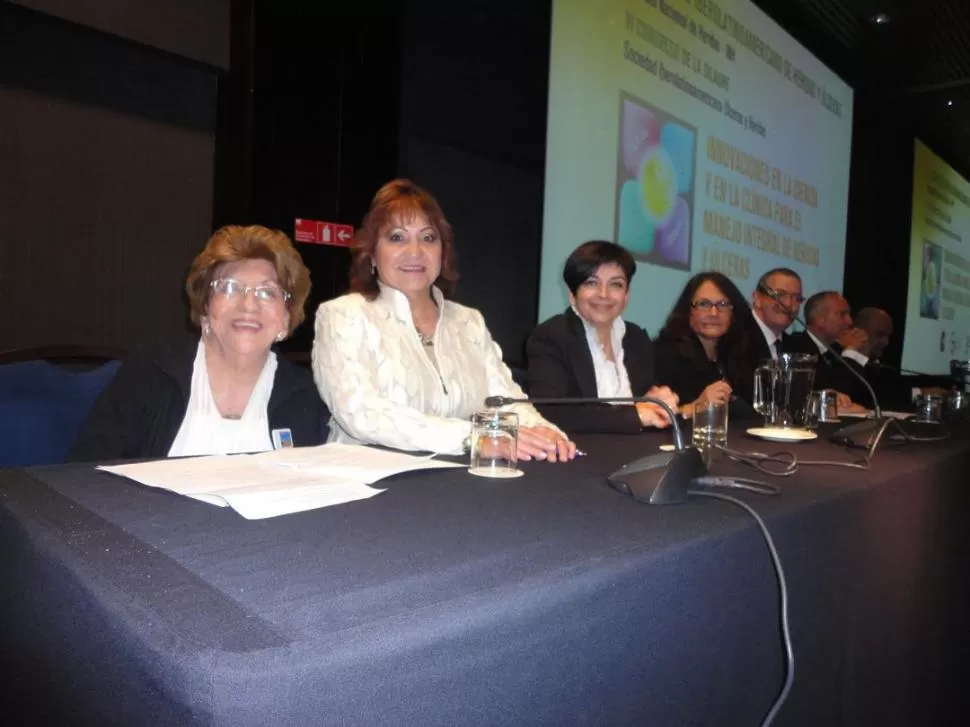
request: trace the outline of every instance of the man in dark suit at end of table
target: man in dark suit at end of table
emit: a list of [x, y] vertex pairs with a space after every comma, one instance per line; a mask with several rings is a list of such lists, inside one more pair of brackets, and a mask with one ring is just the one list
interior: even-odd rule
[[[757, 342], [758, 350], [757, 360], [761, 361], [770, 358], [777, 359], [779, 354], [784, 351], [784, 339], [788, 336], [785, 332], [794, 320], [792, 314], [797, 315], [803, 300], [801, 279], [797, 272], [788, 268], [775, 268], [762, 275], [758, 282], [752, 297], [752, 308], [755, 319], [763, 335], [763, 339]], [[768, 291], [775, 292], [782, 303], [768, 295]]]
[[905, 376], [903, 370], [883, 365], [880, 360], [894, 331], [894, 323], [892, 317], [885, 310], [875, 307], [866, 307], [859, 310], [854, 317], [855, 324], [868, 334], [868, 346], [863, 352], [869, 356], [869, 360], [864, 369], [867, 379], [874, 388], [883, 407], [905, 411], [911, 409], [914, 395], [919, 393], [946, 396], [950, 393], [946, 387], [941, 387], [933, 378], [926, 375]]
[[[866, 353], [869, 345], [868, 333], [854, 326], [848, 302], [841, 294], [835, 291], [822, 291], [811, 296], [805, 303], [805, 320], [808, 327], [806, 331], [786, 337], [784, 347], [786, 352], [818, 355], [820, 360], [816, 369], [815, 389], [832, 389], [865, 406], [872, 406], [871, 398], [864, 384], [833, 357], [838, 356], [858, 373], [865, 377], [869, 359]], [[846, 406], [844, 398], [840, 396], [840, 406]]]

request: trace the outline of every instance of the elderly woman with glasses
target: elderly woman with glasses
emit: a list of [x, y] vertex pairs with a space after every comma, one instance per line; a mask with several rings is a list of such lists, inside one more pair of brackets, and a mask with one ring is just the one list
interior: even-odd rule
[[668, 386], [685, 402], [681, 409], [683, 416], [691, 416], [695, 402], [710, 401], [717, 403], [739, 400], [745, 414], [750, 413], [750, 407], [742, 403], [751, 401], [754, 369], [757, 361], [757, 338], [760, 334], [748, 305], [737, 286], [720, 272], [701, 272], [689, 280], [670, 313], [656, 343], [656, 383]]
[[142, 350], [126, 361], [93, 407], [68, 457], [76, 461], [257, 452], [283, 446], [317, 445], [325, 441], [328, 413], [316, 390], [311, 373], [277, 357], [270, 347], [290, 335], [304, 318], [304, 305], [310, 289], [309, 272], [286, 234], [255, 226], [228, 226], [217, 231], [191, 265], [186, 284], [192, 322], [201, 328], [200, 340], [189, 345], [169, 345]]

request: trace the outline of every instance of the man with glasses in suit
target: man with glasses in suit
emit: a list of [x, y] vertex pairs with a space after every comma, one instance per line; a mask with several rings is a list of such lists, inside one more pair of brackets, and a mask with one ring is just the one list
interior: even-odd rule
[[[777, 359], [779, 354], [784, 350], [783, 339], [787, 336], [786, 331], [794, 320], [792, 314], [797, 315], [804, 299], [802, 293], [802, 282], [799, 274], [792, 269], [781, 267], [767, 271], [759, 280], [752, 297], [752, 312], [765, 340], [757, 342], [759, 360], [770, 358]], [[781, 302], [771, 297], [769, 293], [777, 294]]]

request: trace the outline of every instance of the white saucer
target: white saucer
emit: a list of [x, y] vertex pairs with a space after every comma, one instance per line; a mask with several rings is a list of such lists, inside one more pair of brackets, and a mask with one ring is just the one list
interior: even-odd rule
[[524, 471], [517, 469], [515, 470], [495, 468], [469, 468], [468, 471], [471, 475], [488, 478], [496, 478], [503, 479], [520, 477], [524, 475]]
[[750, 435], [768, 440], [781, 442], [794, 441], [805, 441], [817, 439], [817, 433], [803, 429], [789, 429], [769, 427], [748, 428], [746, 432]]
[[675, 449], [675, 445], [671, 444], [664, 444], [659, 446], [659, 450], [666, 452], [674, 451]]

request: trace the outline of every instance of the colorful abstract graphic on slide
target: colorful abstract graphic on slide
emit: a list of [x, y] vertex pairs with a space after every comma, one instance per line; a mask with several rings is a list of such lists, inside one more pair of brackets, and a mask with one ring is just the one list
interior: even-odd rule
[[693, 206], [694, 172], [697, 133], [694, 127], [656, 107], [622, 93], [620, 104], [620, 125], [616, 203], [616, 226], [615, 239], [632, 253], [637, 260], [689, 271], [692, 251], [691, 224]]

